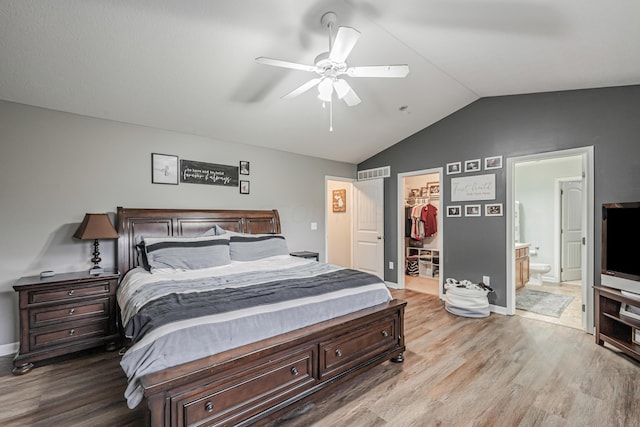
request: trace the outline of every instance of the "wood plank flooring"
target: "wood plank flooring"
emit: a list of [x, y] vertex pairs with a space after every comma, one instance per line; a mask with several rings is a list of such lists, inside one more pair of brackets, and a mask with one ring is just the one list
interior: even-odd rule
[[[404, 364], [385, 363], [338, 387], [324, 399], [305, 406], [272, 423], [272, 426], [364, 426], [640, 426], [640, 365], [611, 349], [597, 346], [592, 336], [578, 330], [517, 316], [492, 315], [483, 319], [462, 318], [447, 313], [436, 296], [405, 290], [393, 292], [396, 297], [408, 301], [405, 329], [407, 349]], [[128, 409], [122, 396], [126, 384], [117, 353], [98, 352], [38, 368], [23, 376], [12, 376], [10, 356], [0, 357], [0, 426], [135, 426], [143, 424], [144, 408]]]

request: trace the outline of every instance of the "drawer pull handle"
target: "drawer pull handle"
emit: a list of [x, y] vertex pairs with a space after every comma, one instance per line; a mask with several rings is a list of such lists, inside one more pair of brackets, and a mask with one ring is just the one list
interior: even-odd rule
[[214, 404], [210, 401], [205, 404], [205, 410], [208, 412], [213, 412], [214, 406]]
[[294, 368], [291, 368], [291, 374], [295, 376], [299, 374], [299, 372], [297, 368], [296, 367], [292, 367]]
[[385, 330], [382, 331], [382, 336], [384, 337], [388, 337], [389, 335], [387, 331]]
[[72, 289], [68, 291], [68, 296], [73, 296], [74, 294], [74, 290]]
[[335, 353], [337, 357], [342, 357], [342, 353], [340, 349], [336, 349]]
[[70, 331], [69, 329], [69, 335], [72, 336], [75, 334], [75, 329], [71, 329]]
[[69, 315], [73, 315], [75, 313], [75, 309], [73, 308], [72, 307], [69, 311]]

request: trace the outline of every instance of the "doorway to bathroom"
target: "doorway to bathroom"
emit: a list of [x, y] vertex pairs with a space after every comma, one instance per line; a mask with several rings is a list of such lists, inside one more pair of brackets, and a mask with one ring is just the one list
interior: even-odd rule
[[442, 217], [440, 199], [440, 195], [445, 190], [441, 188], [442, 168], [429, 169], [398, 174], [398, 228], [397, 232], [398, 240], [398, 266], [398, 287], [442, 297], [443, 293], [442, 280], [444, 268], [441, 255], [443, 238], [442, 231]]
[[593, 332], [593, 297], [589, 291], [593, 273], [593, 147], [586, 147], [507, 159], [507, 193], [508, 277], [513, 277], [512, 286], [508, 287], [507, 308], [508, 313]]

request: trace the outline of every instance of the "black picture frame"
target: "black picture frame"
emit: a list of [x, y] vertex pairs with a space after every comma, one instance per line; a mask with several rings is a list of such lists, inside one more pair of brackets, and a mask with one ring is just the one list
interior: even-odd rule
[[159, 184], [178, 185], [178, 179], [179, 175], [178, 166], [178, 156], [158, 153], [151, 153], [151, 180], [153, 184]]
[[240, 175], [250, 175], [250, 162], [248, 161], [240, 161], [239, 164], [239, 171]]
[[240, 194], [250, 194], [250, 181], [246, 180], [240, 180], [239, 189]]

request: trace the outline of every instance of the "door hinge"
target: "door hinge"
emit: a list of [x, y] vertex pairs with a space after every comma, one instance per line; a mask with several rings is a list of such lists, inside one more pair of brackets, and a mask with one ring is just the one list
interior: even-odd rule
[[585, 304], [582, 304], [582, 312], [585, 312], [586, 310]]
[[582, 244], [585, 245], [586, 245], [586, 238], [584, 237], [582, 237]]

